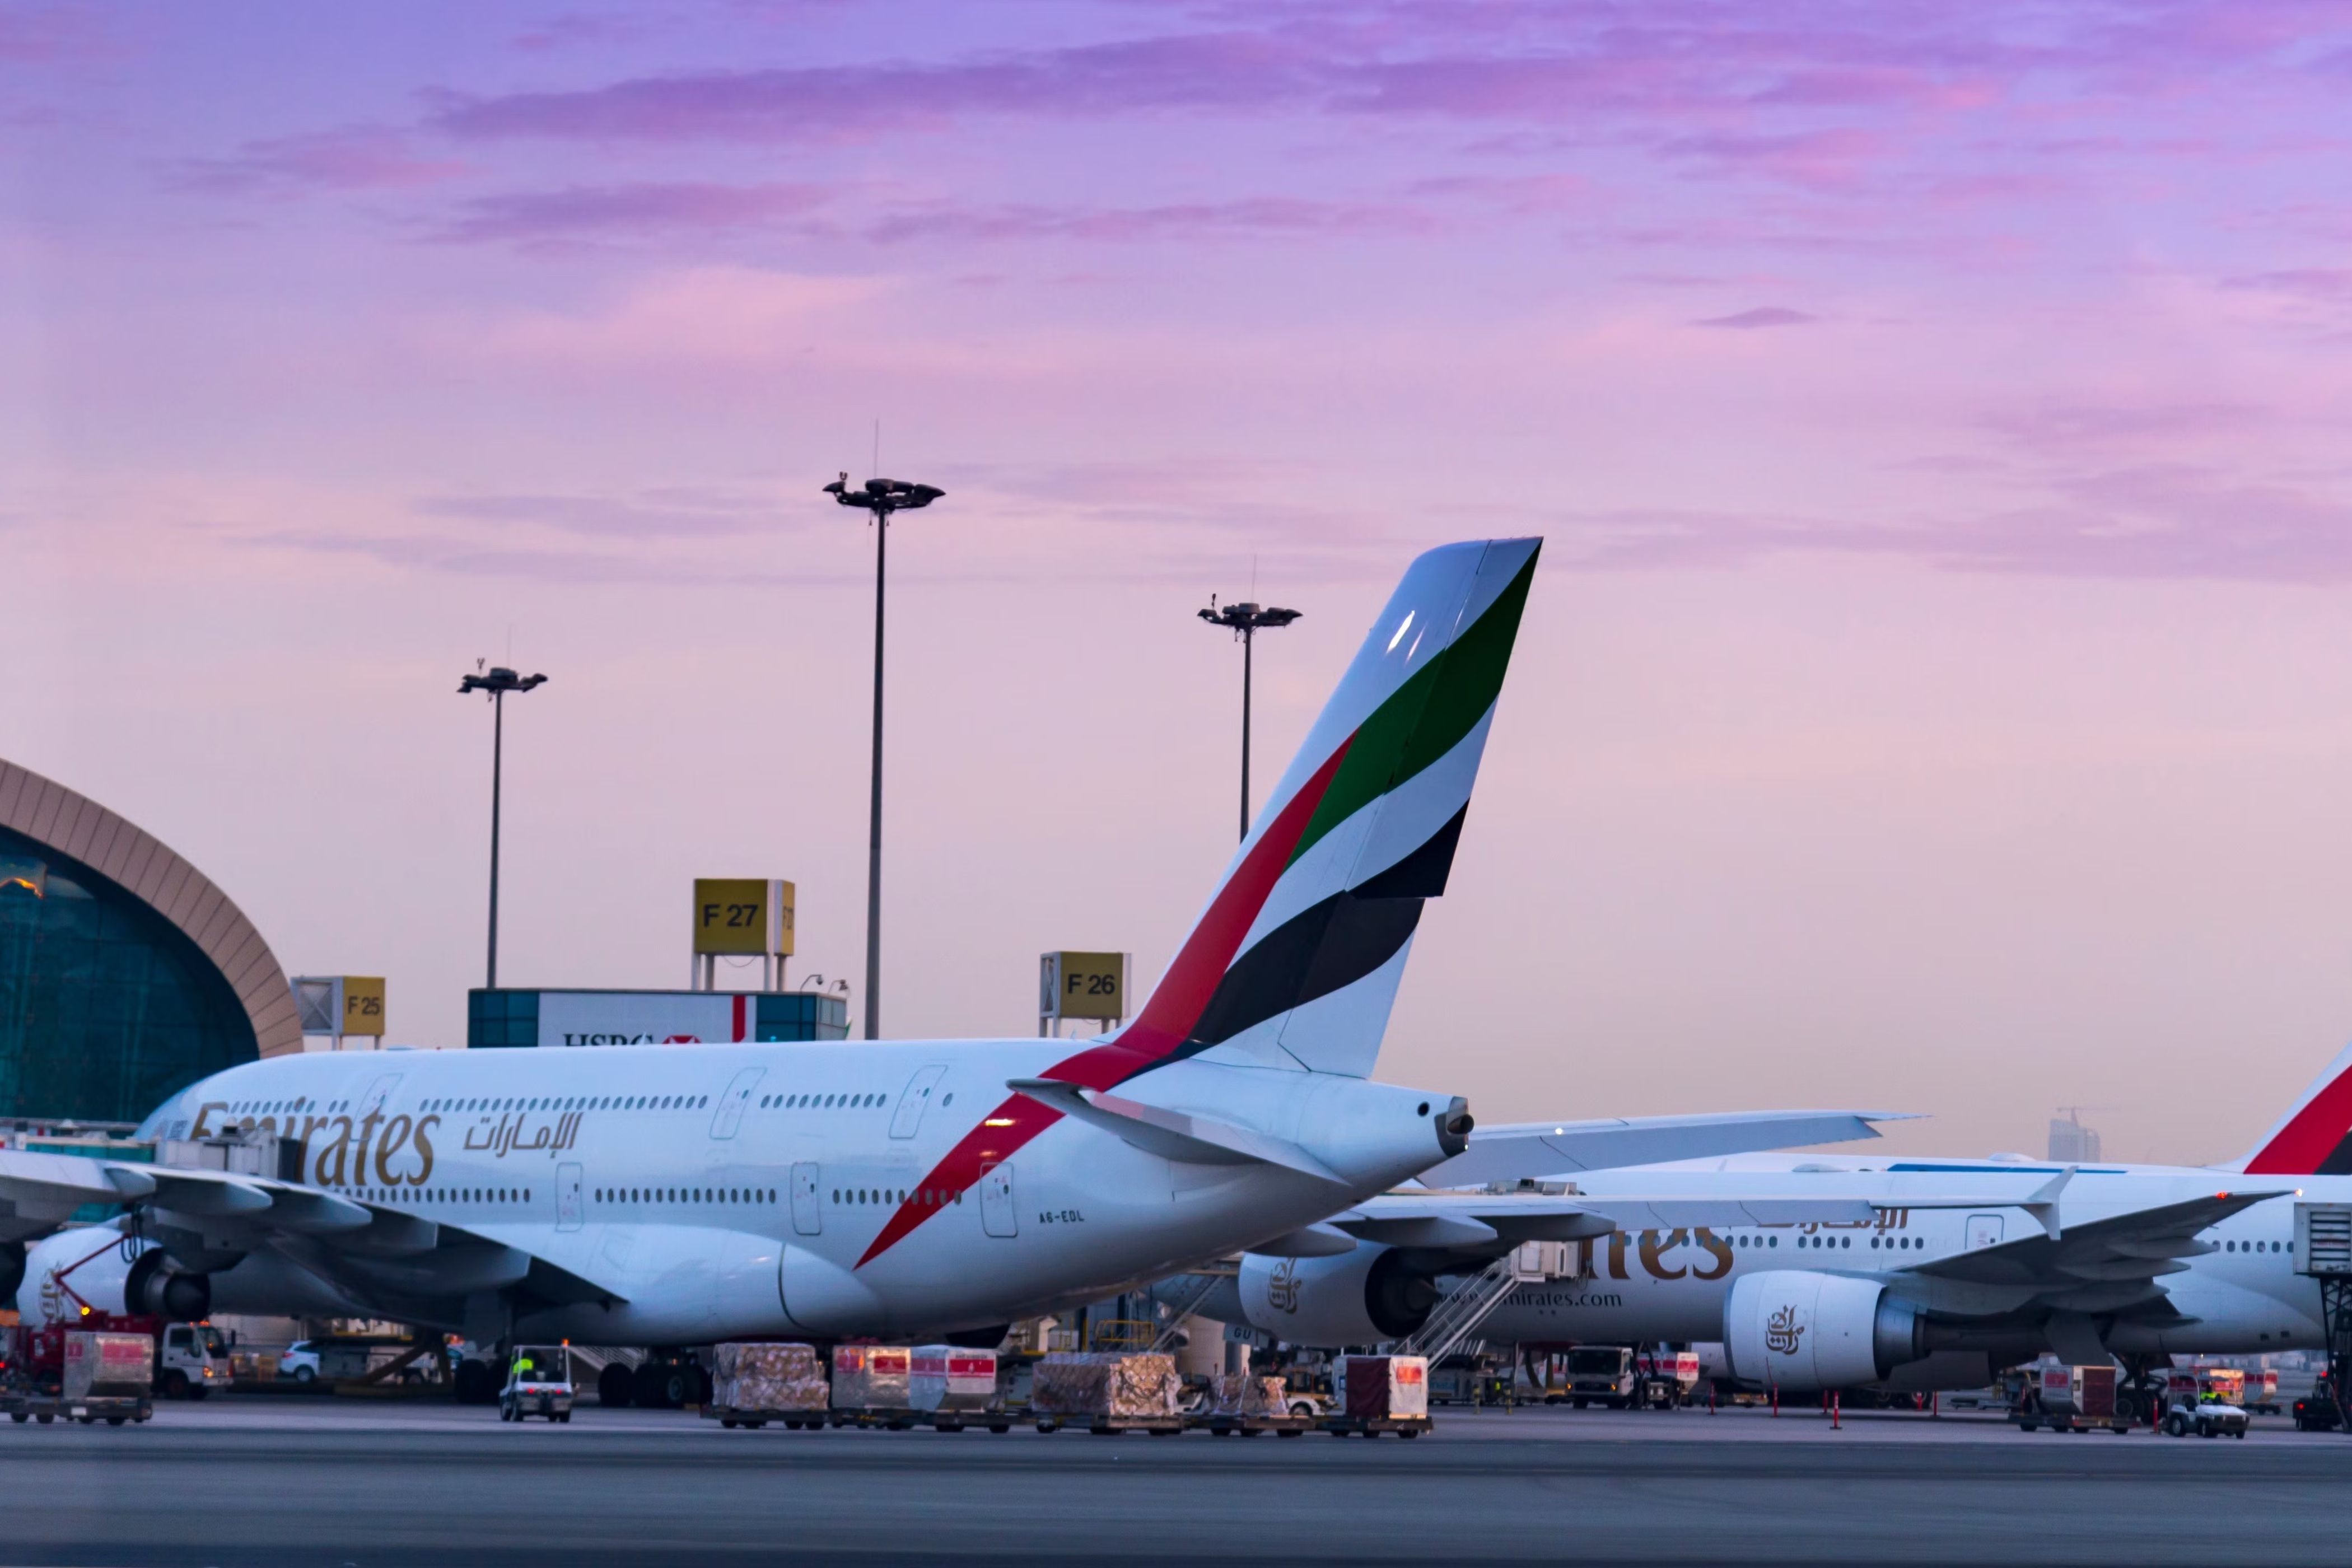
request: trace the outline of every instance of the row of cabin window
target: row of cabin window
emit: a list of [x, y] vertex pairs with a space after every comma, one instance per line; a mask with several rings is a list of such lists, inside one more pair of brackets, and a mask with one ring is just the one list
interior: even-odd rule
[[[759, 1101], [759, 1109], [877, 1109], [886, 1105], [889, 1097], [885, 1092], [858, 1094], [825, 1094], [809, 1093], [764, 1095]], [[952, 1102], [952, 1092], [942, 1099], [942, 1106]]]
[[[1794, 1237], [1794, 1245], [1801, 1247], [1853, 1247], [1853, 1237]], [[1869, 1245], [1874, 1249], [1883, 1246], [1891, 1249], [1924, 1248], [1927, 1245], [1924, 1238], [1898, 1237], [1880, 1238], [1873, 1237]], [[1732, 1239], [1735, 1247], [1777, 1247], [1780, 1237], [1735, 1235]]]
[[777, 1191], [773, 1189], [730, 1189], [673, 1188], [646, 1189], [633, 1187], [628, 1189], [597, 1189], [595, 1194], [597, 1202], [617, 1203], [673, 1202], [707, 1202], [734, 1204], [756, 1203], [773, 1205], [777, 1200]]
[[903, 1205], [910, 1201], [922, 1207], [940, 1207], [961, 1204], [963, 1195], [960, 1190], [925, 1188], [910, 1191], [904, 1189], [834, 1189], [831, 1200], [836, 1205], [854, 1205], [894, 1203]]
[[527, 1111], [559, 1111], [593, 1110], [654, 1110], [700, 1109], [708, 1105], [709, 1096], [670, 1095], [665, 1096], [539, 1097], [509, 1097], [445, 1098], [425, 1101], [420, 1110], [450, 1112], [520, 1110]]
[[2291, 1254], [2294, 1249], [2292, 1241], [2284, 1243], [2274, 1240], [2266, 1243], [2260, 1241], [2241, 1242], [2232, 1240], [2224, 1243], [2225, 1250], [2232, 1252], [2285, 1252]]
[[313, 1108], [307, 1096], [290, 1100], [247, 1100], [232, 1103], [227, 1111], [231, 1116], [247, 1114], [260, 1115], [303, 1111]]
[[461, 1203], [530, 1202], [531, 1189], [488, 1189], [436, 1187], [406, 1190], [379, 1187], [362, 1187], [352, 1190], [352, 1195], [362, 1202]]

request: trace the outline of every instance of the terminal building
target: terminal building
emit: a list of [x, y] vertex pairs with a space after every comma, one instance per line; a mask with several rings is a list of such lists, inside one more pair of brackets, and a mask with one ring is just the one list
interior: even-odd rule
[[89, 799], [25, 768], [0, 760], [0, 1119], [32, 1117], [96, 1122], [134, 1122], [173, 1092], [208, 1074], [261, 1057], [298, 1052], [304, 1047], [289, 981], [268, 944], [230, 899], [200, 871], [153, 837]]

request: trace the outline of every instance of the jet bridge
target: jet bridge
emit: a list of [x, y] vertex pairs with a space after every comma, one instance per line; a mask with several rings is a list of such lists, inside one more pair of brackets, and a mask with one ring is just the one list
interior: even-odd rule
[[2330, 1392], [2347, 1427], [2352, 1427], [2352, 1398], [2347, 1398], [2347, 1379], [2352, 1373], [2352, 1205], [2298, 1202], [2294, 1210], [2294, 1245], [2298, 1272], [2315, 1279], [2319, 1286], [2326, 1342], [2327, 1373]]

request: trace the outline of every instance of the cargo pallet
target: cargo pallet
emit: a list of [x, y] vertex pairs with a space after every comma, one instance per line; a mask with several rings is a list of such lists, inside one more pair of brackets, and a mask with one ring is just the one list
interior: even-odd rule
[[2119, 1435], [2126, 1434], [2143, 1424], [2137, 1418], [2117, 1415], [2094, 1416], [2041, 1412], [2037, 1413], [2013, 1413], [2009, 1419], [2022, 1431], [2032, 1432], [2044, 1426], [2054, 1432], [2104, 1430], [2112, 1431]]
[[1042, 1433], [1051, 1433], [1066, 1426], [1086, 1430], [1095, 1435], [1117, 1435], [1140, 1431], [1154, 1436], [1180, 1435], [1185, 1429], [1185, 1418], [1181, 1415], [1160, 1415], [1140, 1416], [1087, 1415], [1045, 1415], [1034, 1418], [1035, 1428]]
[[719, 1420], [722, 1427], [759, 1429], [772, 1421], [792, 1428], [819, 1428], [826, 1425], [829, 1413], [824, 1410], [782, 1410], [753, 1409], [706, 1405], [700, 1410], [702, 1417]]
[[1282, 1437], [1296, 1437], [1314, 1428], [1315, 1418], [1300, 1415], [1206, 1415], [1186, 1418], [1186, 1430], [1204, 1430], [1216, 1436], [1234, 1435], [1253, 1436], [1270, 1431]]
[[1383, 1433], [1393, 1432], [1402, 1438], [1412, 1439], [1433, 1429], [1433, 1423], [1428, 1416], [1365, 1418], [1360, 1417], [1330, 1416], [1315, 1423], [1316, 1428], [1338, 1436], [1359, 1435], [1376, 1438]]
[[14, 1423], [22, 1424], [31, 1419], [49, 1425], [60, 1417], [86, 1425], [103, 1420], [111, 1426], [151, 1420], [153, 1412], [150, 1397], [103, 1396], [68, 1401], [63, 1396], [13, 1394], [0, 1400], [0, 1406]]

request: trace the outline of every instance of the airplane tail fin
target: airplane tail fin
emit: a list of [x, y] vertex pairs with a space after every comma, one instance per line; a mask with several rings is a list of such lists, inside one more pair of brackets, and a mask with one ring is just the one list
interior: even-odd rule
[[2230, 1168], [2252, 1175], [2352, 1174], [2352, 1046], [2337, 1055], [2282, 1119], [2255, 1146], [2254, 1150]]
[[1542, 541], [1522, 539], [1457, 543], [1428, 552], [1413, 562], [1238, 851], [1217, 890], [1141, 1011], [1107, 1048], [1144, 1065], [1215, 1051], [1218, 1058], [1365, 1077], [1372, 1069], [1423, 900], [1443, 893]]

